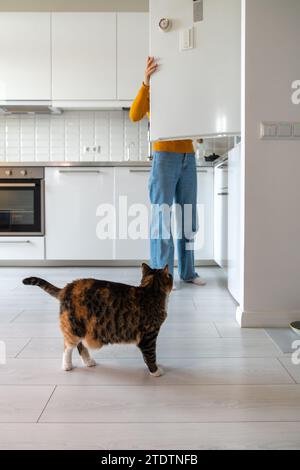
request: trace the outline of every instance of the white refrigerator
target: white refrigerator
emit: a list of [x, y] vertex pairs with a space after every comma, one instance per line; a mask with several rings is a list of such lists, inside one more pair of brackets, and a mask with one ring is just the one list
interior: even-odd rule
[[152, 141], [189, 138], [240, 134], [241, 128], [241, 0], [150, 0], [150, 54], [157, 59], [159, 66], [158, 72], [153, 75], [151, 81], [150, 114], [150, 137]]

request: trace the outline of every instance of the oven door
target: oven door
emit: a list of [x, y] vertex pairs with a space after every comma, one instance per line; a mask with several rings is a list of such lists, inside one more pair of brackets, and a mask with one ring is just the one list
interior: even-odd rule
[[38, 179], [26, 180], [8, 180], [0, 179], [0, 235], [43, 235], [44, 228], [43, 217], [43, 181]]

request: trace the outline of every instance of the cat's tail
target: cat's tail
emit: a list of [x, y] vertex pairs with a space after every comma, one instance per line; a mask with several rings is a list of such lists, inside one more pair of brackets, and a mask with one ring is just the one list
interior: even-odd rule
[[40, 278], [34, 277], [31, 277], [23, 279], [23, 284], [26, 285], [38, 286], [44, 290], [50, 295], [56, 298], [58, 298], [60, 293], [62, 289], [60, 289], [48, 282]]

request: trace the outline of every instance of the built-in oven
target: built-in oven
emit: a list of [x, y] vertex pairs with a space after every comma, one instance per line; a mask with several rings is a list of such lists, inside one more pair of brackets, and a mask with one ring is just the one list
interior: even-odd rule
[[44, 234], [44, 169], [39, 167], [0, 167], [0, 236], [36, 236]]

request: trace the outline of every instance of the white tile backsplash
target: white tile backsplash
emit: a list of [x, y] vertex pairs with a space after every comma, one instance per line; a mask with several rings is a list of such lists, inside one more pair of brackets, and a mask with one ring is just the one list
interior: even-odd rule
[[146, 118], [138, 123], [132, 123], [129, 118], [128, 111], [65, 111], [62, 115], [56, 116], [29, 115], [19, 116], [0, 116], [0, 161], [16, 162], [21, 161], [27, 162], [42, 161], [84, 161], [88, 162], [95, 161], [121, 161], [130, 158], [130, 160], [145, 160], [147, 156], [147, 131], [148, 123]]
[[109, 113], [110, 119], [110, 160], [115, 161], [120, 161], [120, 155], [122, 155], [121, 161], [124, 159], [124, 123], [125, 113], [122, 111], [112, 111]]
[[25, 162], [26, 161], [33, 161], [35, 154], [35, 120], [32, 116], [20, 117], [20, 159]]
[[[36, 116], [35, 123], [35, 147], [36, 155], [38, 155], [40, 161], [50, 161], [50, 121], [48, 116]], [[21, 150], [22, 153], [22, 147]]]
[[[80, 161], [95, 161], [95, 153], [93, 149], [95, 145], [95, 141], [94, 118], [94, 113], [88, 112], [79, 114], [80, 124], [80, 154]], [[88, 147], [89, 151], [85, 151]]]
[[97, 151], [95, 159], [97, 161], [110, 161], [110, 116], [108, 111], [96, 111], [95, 114], [94, 126], [95, 140], [97, 147], [99, 147], [99, 151]]
[[0, 161], [5, 161], [5, 124], [3, 120], [0, 120]]
[[148, 121], [147, 119], [143, 119], [140, 123], [139, 130], [139, 151], [140, 159], [143, 160], [147, 158], [148, 154]]
[[139, 160], [139, 127], [135, 123], [131, 121], [127, 114], [124, 119], [124, 151], [125, 159], [130, 160]]

